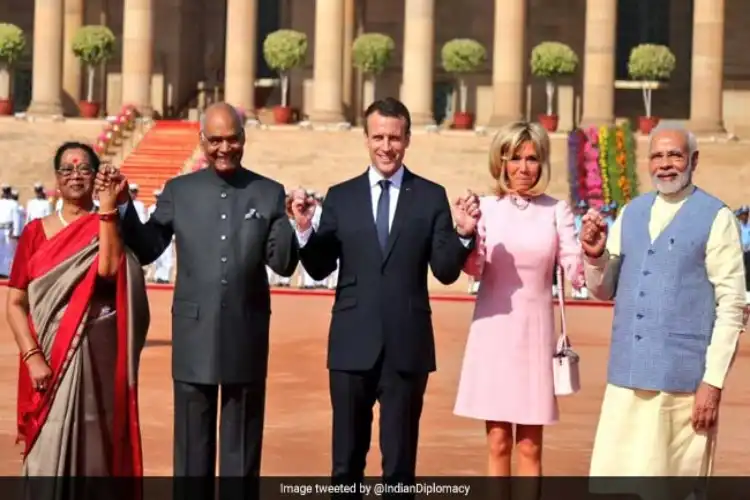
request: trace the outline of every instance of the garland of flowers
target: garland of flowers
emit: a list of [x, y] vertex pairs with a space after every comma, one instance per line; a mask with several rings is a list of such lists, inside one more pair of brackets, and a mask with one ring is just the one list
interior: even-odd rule
[[628, 189], [628, 193], [624, 200], [625, 204], [629, 202], [638, 195], [638, 179], [637, 170], [636, 147], [636, 143], [635, 136], [632, 129], [628, 126], [623, 128], [624, 134], [624, 145], [626, 153], [625, 166]]
[[568, 139], [568, 173], [571, 202], [574, 206], [583, 201], [592, 208], [599, 209], [606, 205], [619, 209], [637, 195], [637, 179], [634, 135], [630, 126], [620, 126], [611, 126], [591, 127], [584, 131], [578, 129], [571, 132]]
[[625, 144], [624, 127], [618, 126], [615, 130], [616, 145], [614, 153], [615, 157], [614, 172], [613, 179], [616, 179], [615, 185], [616, 189], [616, 195], [614, 198], [618, 206], [623, 206], [630, 197], [630, 188], [627, 173], [627, 154], [625, 148]]
[[596, 127], [590, 127], [587, 133], [587, 140], [584, 144], [584, 151], [583, 166], [587, 191], [586, 200], [589, 206], [597, 209], [601, 208], [603, 201], [602, 197], [604, 185], [599, 165], [601, 153], [598, 146], [600, 140], [599, 131]]
[[574, 130], [569, 134], [568, 141], [568, 179], [570, 191], [570, 197], [571, 203], [574, 207], [582, 200], [586, 199], [586, 191], [585, 186], [582, 182], [581, 170], [583, 151], [583, 143], [585, 140], [585, 136], [581, 130]]

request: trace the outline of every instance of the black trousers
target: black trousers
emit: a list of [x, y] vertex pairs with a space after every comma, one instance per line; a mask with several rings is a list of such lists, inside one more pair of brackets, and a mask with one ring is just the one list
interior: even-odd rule
[[420, 420], [428, 377], [427, 373], [401, 373], [384, 367], [382, 357], [373, 369], [361, 372], [343, 371], [329, 371], [330, 394], [333, 411], [333, 453], [332, 476], [335, 483], [352, 483], [363, 479], [371, 439], [374, 403], [378, 401], [380, 405], [380, 447], [382, 455], [383, 479], [387, 482], [412, 482], [415, 476]]
[[179, 498], [210, 498], [214, 496], [215, 481], [217, 437], [217, 412], [221, 404], [221, 417], [219, 425], [219, 474], [231, 495], [220, 494], [222, 498], [235, 497], [240, 498], [257, 497], [257, 479], [260, 475], [264, 420], [266, 380], [251, 384], [203, 385], [174, 381], [174, 427], [173, 474], [180, 493]]

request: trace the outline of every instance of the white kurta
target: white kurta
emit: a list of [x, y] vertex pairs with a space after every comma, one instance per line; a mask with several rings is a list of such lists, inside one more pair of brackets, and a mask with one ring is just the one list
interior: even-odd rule
[[[664, 392], [639, 390], [608, 385], [604, 397], [592, 455], [590, 476], [711, 476], [717, 428], [707, 434], [693, 431], [691, 419], [695, 398], [695, 394], [673, 394]], [[708, 277], [715, 289], [717, 306], [717, 316], [711, 341], [706, 354], [706, 367], [703, 382], [722, 389], [732, 362], [741, 330], [745, 288], [744, 269], [739, 232], [734, 216], [728, 208], [723, 208], [718, 213], [711, 229], [706, 249], [706, 266]], [[606, 273], [606, 263], [610, 256], [619, 256], [621, 247], [621, 221], [626, 205], [611, 229], [607, 244], [607, 254], [598, 262], [586, 262], [586, 279], [592, 294], [602, 299], [612, 295], [616, 273]], [[672, 220], [682, 206], [691, 189], [687, 189], [684, 196], [670, 201], [657, 197], [652, 207], [649, 231], [653, 241]], [[600, 481], [596, 489], [606, 488], [608, 482]]]

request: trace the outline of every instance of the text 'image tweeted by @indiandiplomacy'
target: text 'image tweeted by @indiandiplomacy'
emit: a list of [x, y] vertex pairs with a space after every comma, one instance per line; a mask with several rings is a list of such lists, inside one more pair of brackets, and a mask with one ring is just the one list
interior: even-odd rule
[[[328, 480], [317, 481], [309, 478], [287, 478], [277, 483], [279, 498], [330, 498], [339, 495], [343, 496], [352, 495], [364, 497], [384, 497], [405, 495], [410, 496], [438, 498], [468, 498], [471, 492], [471, 485], [469, 481], [453, 480], [418, 480], [412, 483], [386, 483], [375, 480], [366, 480], [362, 482], [333, 484]], [[262, 489], [270, 492], [266, 484]]]

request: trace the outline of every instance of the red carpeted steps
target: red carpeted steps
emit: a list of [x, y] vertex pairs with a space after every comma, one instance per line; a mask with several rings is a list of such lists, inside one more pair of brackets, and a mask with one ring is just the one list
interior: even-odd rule
[[156, 122], [127, 157], [121, 167], [122, 172], [128, 179], [130, 184], [137, 184], [139, 188], [139, 198], [147, 207], [155, 202], [154, 190], [161, 188], [166, 181], [182, 172], [186, 162], [191, 158], [199, 142], [199, 123], [195, 122], [162, 120]]

